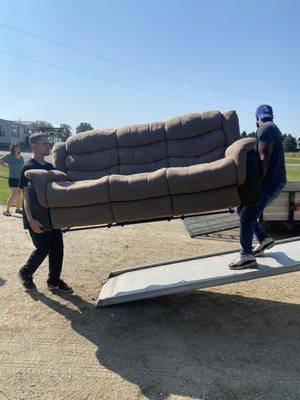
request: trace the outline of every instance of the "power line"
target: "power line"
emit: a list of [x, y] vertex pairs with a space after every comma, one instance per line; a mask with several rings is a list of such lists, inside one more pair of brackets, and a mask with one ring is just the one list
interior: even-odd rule
[[[67, 72], [68, 72], [89, 78], [101, 81], [108, 83], [125, 87], [141, 91], [147, 93], [158, 95], [170, 98], [177, 100], [181, 100], [193, 103], [198, 104], [216, 107], [227, 108], [224, 106], [212, 103], [202, 102], [192, 99], [173, 95], [166, 93], [143, 88], [129, 84], [117, 81], [107, 79], [94, 75], [64, 67], [54, 64], [39, 60], [35, 59], [12, 52], [1, 49], [0, 50], [1, 53], [24, 59], [28, 61], [50, 67]], [[247, 110], [239, 110], [240, 112], [249, 113], [253, 114]]]
[[[6, 50], [0, 49], [0, 53], [12, 56], [32, 62], [38, 64], [53, 68], [81, 76], [92, 79], [116, 85], [136, 90], [147, 93], [161, 96], [177, 100], [179, 100], [197, 104], [209, 106], [221, 108], [225, 108], [230, 109], [231, 107], [213, 103], [202, 102], [200, 101], [184, 97], [172, 95], [167, 93], [144, 88], [132, 85], [127, 83], [111, 80], [94, 75], [83, 72], [69, 68], [64, 67], [51, 63], [25, 56], [12, 52]], [[249, 114], [253, 115], [253, 112], [246, 110], [236, 108], [236, 110], [240, 112]], [[280, 116], [280, 118], [293, 119], [299, 120], [299, 118], [288, 117], [284, 117]]]
[[287, 102], [283, 102], [279, 100], [272, 100], [267, 98], [249, 95], [248, 95], [234, 91], [218, 88], [208, 85], [191, 80], [186, 79], [175, 76], [146, 68], [142, 67], [115, 59], [111, 58], [89, 51], [79, 48], [57, 41], [49, 39], [43, 36], [19, 29], [15, 27], [8, 25], [0, 23], [0, 27], [6, 28], [31, 37], [62, 47], [93, 57], [130, 68], [151, 74], [157, 76], [171, 80], [192, 85], [233, 95], [257, 100], [274, 102], [284, 104], [292, 105]]

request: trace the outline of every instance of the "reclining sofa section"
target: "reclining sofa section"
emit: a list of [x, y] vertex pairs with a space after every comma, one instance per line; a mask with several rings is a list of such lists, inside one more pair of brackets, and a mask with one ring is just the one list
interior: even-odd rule
[[64, 143], [55, 144], [53, 148], [53, 160], [56, 170], [52, 171], [36, 170], [27, 171], [26, 175], [30, 180], [30, 205], [33, 215], [44, 224], [45, 229], [117, 223], [183, 215], [238, 206], [241, 202], [246, 203], [258, 201], [257, 189], [258, 179], [253, 179], [257, 171], [255, 151], [256, 141], [250, 138], [240, 139], [238, 118], [235, 111], [222, 113], [217, 110], [199, 113], [189, 114], [163, 122], [131, 126], [114, 130], [94, 130], [74, 135]]

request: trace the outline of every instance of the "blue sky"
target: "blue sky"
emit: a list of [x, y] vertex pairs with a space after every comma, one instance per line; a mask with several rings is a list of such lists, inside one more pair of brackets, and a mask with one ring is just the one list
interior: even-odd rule
[[[9, 119], [36, 120], [46, 119], [56, 125], [62, 122], [69, 123], [73, 129], [82, 121], [90, 122], [95, 128], [116, 127], [129, 124], [164, 120], [180, 114], [211, 109], [237, 109], [240, 120], [241, 130], [254, 131], [255, 127], [254, 113], [256, 106], [262, 103], [269, 103], [273, 106], [276, 120], [282, 131], [300, 136], [300, 81], [299, 77], [300, 65], [300, 2], [296, 0], [253, 1], [231, 0], [222, 1], [182, 0], [58, 0], [1, 0], [0, 23], [109, 58], [198, 83], [199, 85], [169, 79], [58, 46], [0, 26], [0, 49], [33, 59], [107, 80], [115, 81], [147, 90], [167, 94], [171, 97], [141, 91], [50, 67], [0, 52], [0, 118]], [[193, 100], [187, 101], [178, 97]]]

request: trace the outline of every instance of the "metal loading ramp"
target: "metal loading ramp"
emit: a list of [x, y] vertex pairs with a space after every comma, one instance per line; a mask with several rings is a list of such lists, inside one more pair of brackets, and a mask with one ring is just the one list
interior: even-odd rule
[[239, 216], [235, 213], [227, 213], [222, 214], [206, 215], [186, 217], [183, 219], [183, 223], [190, 237], [195, 237], [228, 230], [233, 229], [239, 227]]
[[228, 265], [238, 254], [238, 250], [233, 250], [176, 260], [166, 261], [161, 263], [146, 265], [118, 271], [112, 272], [103, 286], [97, 302], [96, 306], [99, 307], [166, 295], [233, 283], [243, 281], [298, 271], [300, 270], [300, 237], [297, 237], [276, 242], [276, 246], [266, 252], [263, 257], [257, 258], [258, 268], [235, 271], [229, 269]]

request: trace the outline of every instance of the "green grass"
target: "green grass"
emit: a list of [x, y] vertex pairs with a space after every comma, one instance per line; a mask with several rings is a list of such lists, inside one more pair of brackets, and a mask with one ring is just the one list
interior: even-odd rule
[[300, 158], [300, 152], [298, 151], [299, 152], [289, 153], [285, 153], [285, 157], [288, 158], [294, 158], [298, 159], [299, 162]]
[[10, 190], [8, 186], [8, 182], [7, 179], [1, 177], [7, 177], [8, 175], [8, 169], [2, 166], [0, 166], [0, 204], [6, 204], [6, 202], [10, 192]]
[[288, 182], [299, 181], [300, 183], [300, 166], [298, 165], [289, 165], [286, 167], [287, 173], [287, 178]]
[[295, 158], [297, 157], [291, 158], [287, 158], [286, 156], [285, 160], [286, 164], [300, 164], [300, 158]]

